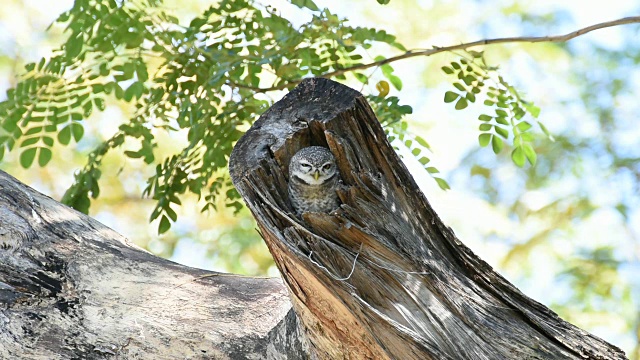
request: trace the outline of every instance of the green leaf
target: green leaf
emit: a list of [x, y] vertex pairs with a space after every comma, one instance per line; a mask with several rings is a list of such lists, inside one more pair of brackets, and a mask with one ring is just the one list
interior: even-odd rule
[[539, 116], [540, 112], [540, 108], [536, 106], [532, 103], [526, 102], [523, 101], [523, 105], [532, 116], [532, 117], [536, 118]]
[[42, 148], [39, 148], [38, 162], [41, 167], [44, 167], [51, 159], [52, 155], [52, 151], [48, 148], [40, 147]]
[[[128, 62], [123, 65], [122, 70], [123, 74], [122, 75], [126, 81], [126, 79], [131, 79], [133, 76], [135, 69], [135, 64], [131, 62]], [[113, 68], [116, 69], [116, 67]]]
[[434, 177], [434, 179], [437, 183], [439, 187], [443, 190], [449, 190], [450, 188], [449, 184], [444, 179], [440, 178]]
[[431, 174], [439, 173], [439, 170], [437, 168], [433, 167], [428, 167], [427, 166], [426, 171]]
[[[41, 126], [37, 126], [31, 128], [24, 133], [24, 136], [28, 136], [40, 133], [41, 131], [42, 133], [43, 127]], [[22, 146], [24, 146], [23, 144]]]
[[494, 129], [496, 132], [498, 134], [504, 138], [507, 139], [509, 135], [509, 133], [506, 129], [499, 126], [495, 126]]
[[519, 147], [514, 148], [511, 155], [512, 161], [519, 167], [523, 167], [526, 159], [525, 154], [522, 148], [523, 147], [517, 146]]
[[401, 79], [397, 76], [389, 74], [387, 77], [391, 83], [397, 90], [401, 90], [402, 88], [402, 83]]
[[352, 74], [356, 77], [356, 79], [359, 81], [364, 84], [367, 84], [368, 82], [368, 77], [365, 75], [361, 73], [356, 72]]
[[[387, 77], [392, 74], [394, 70], [392, 66], [388, 64], [383, 64], [385, 65], [381, 65], [380, 68], [384, 76]], [[384, 59], [384, 57], [376, 57], [377, 61], [380, 61], [380, 59]]]
[[22, 141], [20, 145], [20, 147], [27, 147], [35, 144], [39, 142], [40, 138], [38, 137], [31, 137], [33, 138], [28, 138]]
[[84, 42], [83, 34], [79, 33], [74, 37], [69, 39], [67, 42], [65, 46], [66, 53], [68, 58], [74, 58], [79, 55], [82, 49]]
[[530, 132], [525, 132], [527, 133], [523, 133], [519, 134], [520, 138], [525, 142], [530, 142], [534, 141], [534, 135]]
[[424, 156], [420, 158], [419, 161], [422, 165], [425, 165], [429, 163], [430, 161], [430, 159], [426, 157], [425, 158]]
[[466, 92], [466, 91], [465, 87], [461, 84], [457, 82], [452, 85], [457, 89], [461, 91]]
[[136, 74], [139, 81], [143, 82], [147, 81], [149, 77], [146, 65], [143, 61], [138, 61], [136, 65]]
[[74, 140], [78, 143], [82, 138], [84, 133], [84, 129], [82, 125], [78, 123], [72, 123], [70, 125]]
[[90, 200], [86, 193], [83, 193], [83, 194], [74, 199], [75, 201], [72, 203], [67, 204], [79, 212], [86, 214], [88, 214], [88, 213], [90, 206]]
[[431, 148], [427, 141], [423, 139], [423, 138], [419, 136], [414, 136], [415, 140], [417, 141], [419, 145], [423, 146], [424, 148], [431, 149]]
[[531, 145], [532, 144], [526, 143], [522, 146], [525, 155], [527, 159], [531, 165], [535, 165], [537, 160], [537, 156], [535, 151]]
[[104, 99], [100, 98], [94, 98], [94, 100], [93, 100], [96, 106], [100, 111], [104, 111], [105, 109], [105, 104]]
[[444, 66], [441, 68], [443, 72], [449, 75], [453, 74], [454, 72], [454, 71], [451, 67], [445, 66]]
[[525, 132], [531, 128], [532, 126], [531, 124], [525, 121], [519, 122], [516, 126], [517, 129], [522, 132]]
[[496, 109], [495, 111], [497, 115], [497, 116], [502, 117], [507, 117], [508, 115], [506, 111], [500, 109]]
[[169, 220], [166, 215], [163, 215], [159, 224], [158, 229], [158, 233], [161, 234], [162, 234], [169, 230], [171, 226], [171, 224]]
[[378, 3], [382, 5], [386, 5], [390, 3], [390, 0], [377, 0]]
[[135, 151], [127, 150], [123, 153], [128, 157], [134, 159], [141, 158], [143, 155], [141, 151]]
[[192, 28], [199, 28], [207, 22], [207, 19], [200, 17], [196, 17], [190, 22], [189, 27]]
[[101, 76], [105, 76], [109, 75], [110, 71], [107, 63], [101, 63], [99, 66], [99, 73]]
[[518, 120], [520, 120], [526, 113], [525, 111], [518, 107], [516, 107], [514, 111], [514, 117]]
[[43, 142], [46, 146], [51, 147], [54, 145], [54, 139], [49, 136], [44, 136], [41, 138]]
[[447, 91], [445, 94], [444, 98], [444, 102], [446, 103], [450, 103], [456, 100], [460, 95], [452, 91]]
[[457, 110], [461, 110], [467, 107], [468, 105], [466, 98], [460, 97], [456, 103], [455, 108]]
[[503, 140], [496, 136], [493, 136], [492, 139], [492, 148], [495, 154], [499, 154], [503, 148], [504, 146]]
[[481, 121], [490, 121], [494, 118], [490, 116], [485, 114], [483, 114], [478, 117], [478, 119]]
[[462, 78], [462, 79], [466, 85], [470, 85], [477, 79], [472, 75], [467, 75]]
[[124, 93], [124, 100], [127, 101], [131, 101], [135, 96], [137, 99], [141, 98], [144, 90], [144, 85], [141, 81], [136, 81], [130, 85]]
[[479, 125], [479, 130], [484, 132], [489, 131], [493, 128], [493, 124], [483, 123]]
[[166, 213], [173, 222], [177, 221], [177, 215], [175, 211], [169, 207], [167, 207], [164, 209]]
[[474, 94], [470, 92], [466, 94], [466, 99], [473, 103], [475, 102], [476, 98]]
[[479, 142], [479, 145], [482, 147], [486, 147], [489, 143], [491, 141], [492, 135], [493, 134], [487, 133], [482, 133], [484, 134], [480, 134], [478, 138]]
[[37, 148], [33, 147], [25, 150], [20, 154], [20, 163], [23, 168], [29, 168], [32, 164], [34, 160], [36, 154]]
[[400, 112], [402, 114], [412, 114], [412, 107], [408, 105], [403, 105], [398, 107], [398, 112]]
[[509, 124], [508, 120], [504, 117], [496, 117], [495, 119], [498, 124], [506, 125], [510, 125]]

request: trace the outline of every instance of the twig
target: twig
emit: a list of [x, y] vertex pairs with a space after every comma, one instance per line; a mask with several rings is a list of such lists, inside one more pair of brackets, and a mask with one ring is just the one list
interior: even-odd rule
[[[529, 43], [552, 42], [565, 42], [593, 31], [610, 27], [627, 24], [640, 23], [640, 16], [633, 16], [596, 24], [562, 35], [546, 36], [508, 37], [502, 38], [486, 39], [455, 45], [440, 47], [434, 46], [433, 48], [424, 50], [410, 50], [400, 55], [365, 64], [361, 64], [336, 70], [322, 75], [319, 77], [329, 78], [357, 70], [362, 70], [391, 63], [397, 61], [409, 58], [421, 56], [430, 56], [435, 54], [454, 50], [467, 49], [473, 47], [505, 43], [518, 43], [525, 42]], [[251, 90], [257, 92], [266, 92], [280, 90], [287, 88], [299, 83], [304, 79], [296, 79], [279, 85], [265, 88], [256, 87], [228, 82], [228, 86]]]
[[352, 267], [350, 272], [347, 276], [342, 278], [338, 278], [337, 276], [333, 275], [329, 269], [316, 261], [312, 259], [313, 251], [309, 252], [308, 258], [311, 262], [312, 263], [317, 266], [323, 270], [332, 278], [337, 281], [345, 281], [350, 279], [354, 272], [356, 265], [358, 257], [362, 251], [363, 243], [361, 243], [359, 249], [354, 258]]

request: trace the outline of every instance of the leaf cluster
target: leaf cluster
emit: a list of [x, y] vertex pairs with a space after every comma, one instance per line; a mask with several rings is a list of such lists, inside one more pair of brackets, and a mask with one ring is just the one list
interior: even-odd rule
[[[372, 68], [365, 58], [371, 52], [408, 51], [393, 35], [383, 30], [352, 26], [329, 10], [320, 8], [311, 0], [289, 0], [293, 4], [310, 13], [311, 19], [298, 27], [271, 6], [248, 0], [221, 0], [185, 25], [162, 8], [160, 0], [76, 0], [73, 7], [58, 18], [57, 23], [66, 27], [68, 39], [51, 57], [27, 65], [16, 87], [8, 91], [6, 100], [0, 103], [0, 161], [7, 151], [18, 151], [21, 165], [27, 169], [36, 162], [44, 167], [52, 157], [55, 145], [67, 146], [84, 139], [86, 122], [94, 112], [104, 111], [108, 103], [128, 103], [135, 111], [129, 119], [123, 119], [116, 133], [106, 135], [88, 156], [86, 165], [76, 173], [74, 182], [62, 198], [65, 203], [87, 213], [91, 203], [100, 193], [100, 179], [104, 172], [101, 161], [108, 152], [117, 150], [130, 159], [147, 163], [151, 172], [143, 195], [157, 201], [149, 221], [159, 220], [159, 233], [166, 232], [177, 218], [175, 207], [181, 205], [183, 196], [194, 193], [204, 204], [201, 211], [215, 210], [221, 195], [226, 201], [226, 205], [238, 209], [242, 207], [239, 196], [232, 186], [226, 169], [231, 149], [247, 127], [274, 102], [269, 93], [290, 89], [307, 77], [330, 77], [342, 81], [356, 80], [368, 85], [374, 72], [380, 70], [384, 79], [376, 83], [377, 94], [368, 97], [389, 135], [406, 146], [443, 189], [449, 186], [426, 156], [429, 146], [426, 140], [409, 132], [403, 117], [413, 111], [409, 105], [401, 105], [398, 97], [389, 95], [390, 87], [402, 90], [402, 80], [396, 75], [388, 57], [381, 55], [374, 58], [377, 66], [368, 76], [358, 69]], [[503, 148], [503, 139], [513, 136], [513, 161], [521, 167], [526, 157], [533, 165], [536, 159], [529, 122], [521, 119], [526, 112], [536, 116], [539, 110], [521, 96], [499, 76], [493, 87], [484, 85], [496, 71], [485, 63], [482, 53], [468, 52], [467, 56], [442, 69], [458, 79], [452, 84], [456, 90], [445, 93], [445, 102], [455, 102], [455, 109], [463, 109], [484, 92], [488, 98], [484, 104], [495, 108], [495, 115], [481, 115], [479, 142], [483, 146], [492, 145], [496, 154]], [[158, 139], [162, 132], [180, 149], [168, 155]]]
[[[51, 160], [55, 144], [66, 146], [85, 138], [85, 123], [95, 111], [103, 111], [110, 102], [130, 103], [135, 110], [133, 117], [123, 120], [117, 132], [98, 144], [88, 157], [85, 166], [75, 174], [75, 181], [62, 198], [64, 202], [85, 213], [100, 192], [99, 179], [108, 169], [102, 169], [102, 159], [109, 152], [117, 149], [128, 158], [143, 161], [153, 170], [143, 194], [157, 201], [149, 220], [159, 220], [159, 233], [165, 232], [177, 218], [175, 208], [186, 194], [194, 194], [204, 202], [202, 211], [215, 209], [218, 196], [224, 196], [227, 205], [238, 209], [242, 206], [226, 170], [229, 155], [241, 132], [272, 104], [273, 100], [264, 93], [270, 90], [291, 88], [303, 78], [335, 73], [335, 79], [346, 79], [340, 70], [363, 63], [363, 52], [378, 43], [405, 51], [394, 37], [382, 30], [351, 26], [327, 9], [320, 9], [312, 0], [291, 0], [292, 4], [312, 12], [311, 20], [297, 27], [272, 7], [246, 0], [223, 0], [213, 5], [186, 25], [160, 7], [160, 0], [76, 0], [73, 7], [58, 18], [57, 23], [66, 27], [67, 41], [49, 57], [27, 65], [16, 87], [8, 92], [7, 99], [0, 104], [0, 161], [7, 151], [19, 151], [21, 165], [27, 169], [36, 162], [43, 167]], [[183, 147], [176, 153], [159, 159], [158, 135], [162, 131]], [[387, 65], [384, 70], [395, 86], [402, 84]]]
[[[499, 154], [505, 146], [505, 141], [512, 140], [512, 148], [511, 157], [516, 166], [523, 167], [527, 160], [531, 165], [535, 165], [537, 158], [533, 145], [535, 138], [531, 130], [535, 121], [550, 140], [554, 139], [543, 124], [537, 119], [541, 110], [531, 102], [524, 99], [518, 91], [498, 74], [498, 68], [489, 66], [485, 60], [483, 52], [468, 51], [456, 61], [452, 61], [449, 66], [442, 66], [442, 71], [448, 75], [455, 76], [458, 80], [453, 82], [454, 91], [446, 91], [444, 98], [445, 103], [455, 103], [455, 110], [465, 109], [471, 103], [475, 103], [478, 96], [482, 95], [486, 97], [483, 104], [491, 110], [487, 113], [482, 114], [477, 118], [481, 122], [478, 127], [480, 132], [478, 139], [480, 146], [487, 147], [490, 143], [494, 153]], [[532, 117], [533, 121], [523, 118], [528, 114]]]

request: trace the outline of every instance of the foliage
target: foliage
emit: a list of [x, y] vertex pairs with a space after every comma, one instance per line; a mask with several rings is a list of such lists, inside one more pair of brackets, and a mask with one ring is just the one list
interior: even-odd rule
[[[469, 51], [457, 61], [452, 61], [449, 66], [443, 66], [442, 71], [449, 75], [455, 75], [459, 81], [454, 82], [453, 85], [456, 91], [446, 91], [444, 98], [445, 103], [451, 103], [455, 101], [455, 110], [463, 110], [468, 106], [469, 102], [474, 103], [478, 95], [484, 92], [487, 98], [483, 103], [495, 112], [491, 115], [481, 114], [478, 118], [481, 122], [479, 129], [481, 133], [478, 137], [479, 145], [486, 148], [490, 143], [495, 154], [499, 154], [505, 145], [503, 141], [513, 137], [513, 150], [510, 156], [516, 165], [523, 167], [526, 159], [531, 165], [535, 165], [537, 156], [533, 146], [534, 136], [530, 131], [532, 123], [522, 118], [528, 113], [534, 118], [543, 132], [553, 141], [553, 138], [543, 123], [537, 120], [540, 109], [531, 102], [524, 100], [517, 90], [505, 81], [503, 77], [497, 74], [497, 67], [488, 66], [483, 52]], [[486, 81], [491, 81], [493, 86], [485, 86]]]
[[[0, 104], [0, 160], [6, 151], [20, 151], [20, 164], [27, 169], [36, 161], [43, 167], [51, 160], [54, 142], [67, 146], [83, 138], [85, 120], [95, 111], [103, 111], [108, 101], [125, 101], [135, 106], [135, 114], [120, 126], [118, 131], [92, 151], [85, 166], [75, 174], [75, 181], [63, 196], [63, 202], [87, 213], [92, 199], [100, 196], [101, 160], [110, 150], [119, 149], [130, 159], [139, 159], [155, 168], [155, 174], [148, 179], [144, 194], [157, 202], [149, 220], [159, 219], [159, 233], [166, 232], [177, 218], [174, 206], [180, 206], [183, 194], [192, 193], [204, 201], [203, 211], [216, 207], [216, 197], [227, 198], [227, 205], [239, 209], [241, 204], [226, 172], [227, 160], [234, 143], [242, 134], [241, 128], [253, 122], [274, 101], [264, 93], [293, 88], [302, 78], [313, 76], [331, 76], [337, 80], [348, 81], [348, 76], [365, 84], [378, 68], [395, 89], [401, 90], [402, 82], [381, 54], [375, 60], [382, 63], [368, 75], [356, 70], [370, 50], [386, 54], [394, 49], [406, 52], [405, 47], [384, 30], [351, 26], [327, 9], [321, 9], [311, 0], [291, 0], [293, 4], [311, 13], [310, 20], [297, 27], [273, 8], [248, 0], [224, 0], [212, 6], [185, 26], [160, 6], [159, 0], [76, 0], [72, 9], [62, 14], [56, 22], [67, 26], [68, 39], [49, 59], [29, 64], [16, 87], [8, 91], [8, 99]], [[367, 97], [390, 133], [408, 147], [431, 175], [439, 170], [426, 164], [431, 160], [423, 154], [429, 147], [424, 139], [409, 134], [402, 118], [412, 110], [389, 93], [389, 82], [378, 81], [378, 94]], [[163, 159], [156, 159], [157, 133], [167, 132], [177, 139], [181, 130], [186, 131], [186, 143], [180, 152]], [[487, 93], [507, 101], [495, 103], [499, 107], [507, 102], [518, 120], [528, 104], [500, 77], [499, 87]], [[536, 155], [529, 144], [524, 122], [513, 123], [514, 161], [522, 167], [520, 152], [524, 153], [532, 164]], [[465, 64], [487, 73], [490, 69], [463, 59], [451, 65]], [[496, 149], [501, 146], [500, 137], [482, 133], [481, 144], [490, 135]], [[471, 91], [457, 101], [456, 109], [474, 96]], [[489, 125], [499, 135], [506, 136], [506, 131], [497, 124]], [[131, 140], [139, 144], [136, 150], [123, 149]], [[441, 188], [449, 188], [444, 178], [434, 177]], [[495, 121], [501, 123], [505, 117], [496, 109]], [[465, 73], [462, 79], [466, 81], [474, 75]], [[457, 81], [453, 86], [465, 90]]]

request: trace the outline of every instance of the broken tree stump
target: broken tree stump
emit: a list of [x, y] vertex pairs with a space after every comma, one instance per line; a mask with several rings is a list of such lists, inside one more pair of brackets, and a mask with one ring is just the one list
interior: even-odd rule
[[[621, 350], [559, 318], [553, 311], [526, 296], [470, 251], [439, 218], [393, 149], [369, 105], [360, 93], [328, 79], [308, 79], [268, 110], [237, 143], [230, 160], [230, 170], [233, 182], [251, 210], [289, 290], [293, 305], [308, 337], [312, 353], [321, 359], [471, 359], [626, 359]], [[336, 158], [346, 188], [338, 193], [344, 205], [333, 214], [306, 213], [303, 220], [296, 218], [287, 195], [288, 161], [297, 150], [310, 145], [328, 146]]]

